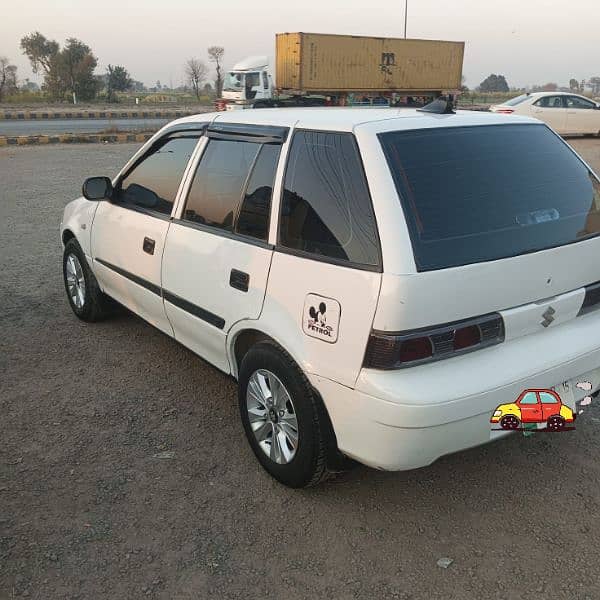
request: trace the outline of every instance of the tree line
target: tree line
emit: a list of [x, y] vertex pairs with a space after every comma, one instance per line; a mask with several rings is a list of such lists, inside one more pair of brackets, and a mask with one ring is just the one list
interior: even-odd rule
[[[54, 40], [49, 39], [37, 31], [23, 37], [20, 41], [20, 49], [29, 59], [33, 73], [43, 75], [42, 91], [53, 101], [90, 101], [95, 99], [100, 92], [105, 92], [107, 101], [112, 102], [117, 101], [117, 92], [142, 91], [146, 88], [142, 83], [134, 80], [123, 65], [108, 65], [104, 74], [100, 75], [96, 74], [98, 60], [88, 45], [75, 38], [68, 38], [62, 47]], [[202, 61], [197, 58], [189, 58], [183, 67], [187, 83], [199, 101], [202, 93], [206, 93], [209, 73], [209, 67]], [[26, 80], [26, 84], [20, 89], [17, 74], [17, 68], [5, 57], [0, 57], [0, 102], [8, 95], [16, 94], [19, 89], [36, 91], [37, 85]], [[217, 97], [221, 94], [223, 82], [222, 65], [225, 49], [219, 46], [212, 46], [207, 49], [208, 61], [213, 64], [216, 72], [214, 87]], [[163, 89], [158, 80], [155, 90]]]

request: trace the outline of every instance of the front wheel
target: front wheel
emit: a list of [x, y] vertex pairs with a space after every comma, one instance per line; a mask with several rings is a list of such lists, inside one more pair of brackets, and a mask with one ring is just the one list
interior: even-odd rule
[[75, 315], [81, 320], [89, 322], [98, 321], [106, 317], [110, 310], [110, 299], [101, 292], [97, 281], [86, 260], [83, 252], [78, 242], [73, 238], [66, 243], [63, 255], [63, 275], [65, 288], [70, 306]]
[[276, 479], [287, 486], [298, 488], [315, 485], [327, 476], [327, 454], [332, 435], [325, 410], [303, 373], [288, 355], [273, 343], [261, 342], [249, 350], [242, 361], [239, 377], [239, 405], [241, 417], [247, 438], [254, 453], [265, 470]]
[[505, 415], [500, 422], [502, 429], [509, 430], [514, 430], [518, 429], [520, 422], [518, 418], [514, 415]]
[[565, 419], [559, 415], [555, 415], [548, 418], [547, 423], [547, 429], [550, 431], [561, 431], [565, 426]]

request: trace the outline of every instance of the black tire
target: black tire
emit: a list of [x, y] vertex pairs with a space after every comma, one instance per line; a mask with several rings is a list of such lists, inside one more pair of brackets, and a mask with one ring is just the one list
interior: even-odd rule
[[[273, 477], [284, 485], [294, 488], [312, 487], [328, 477], [327, 459], [335, 440], [326, 411], [320, 399], [315, 393], [304, 374], [288, 354], [272, 342], [260, 342], [251, 348], [244, 357], [240, 369], [238, 387], [240, 413], [246, 436], [255, 455], [265, 470]], [[294, 457], [286, 464], [279, 464], [272, 460], [261, 448], [252, 430], [248, 415], [246, 394], [250, 378], [259, 369], [267, 370], [274, 374], [284, 385], [293, 403], [298, 423], [298, 444]]]
[[500, 426], [501, 424], [502, 429], [509, 430], [515, 430], [519, 428], [520, 423], [519, 419], [514, 415], [509, 414], [504, 416], [500, 421]]
[[[79, 244], [74, 237], [66, 243], [63, 255], [63, 279], [68, 300], [74, 314], [80, 319], [87, 322], [95, 322], [103, 319], [110, 314], [112, 307], [112, 303], [109, 297], [102, 293], [99, 287], [98, 283], [85, 258], [85, 256]], [[85, 283], [85, 289], [84, 300], [82, 306], [77, 306], [74, 302], [69, 291], [67, 280], [67, 263], [71, 255], [74, 255], [78, 260], [82, 270]]]
[[558, 415], [553, 415], [547, 419], [547, 429], [550, 431], [559, 431], [563, 430], [566, 424], [565, 420], [562, 416]]

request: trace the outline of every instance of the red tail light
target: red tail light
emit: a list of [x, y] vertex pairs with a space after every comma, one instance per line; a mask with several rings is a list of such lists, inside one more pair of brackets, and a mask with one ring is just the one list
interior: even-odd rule
[[498, 344], [504, 341], [504, 323], [500, 314], [494, 313], [488, 315], [425, 329], [421, 329], [397, 333], [392, 333], [372, 331], [368, 344], [363, 365], [367, 368], [388, 370], [402, 368], [439, 360]]
[[514, 109], [506, 108], [499, 108], [495, 110], [497, 113], [506, 114], [510, 114], [514, 113]]

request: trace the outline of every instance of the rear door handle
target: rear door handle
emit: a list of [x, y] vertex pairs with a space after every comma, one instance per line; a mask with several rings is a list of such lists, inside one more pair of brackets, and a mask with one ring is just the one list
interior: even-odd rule
[[154, 253], [155, 247], [155, 240], [152, 239], [147, 237], [144, 237], [143, 244], [143, 251], [151, 255], [155, 254]]
[[250, 278], [249, 274], [232, 268], [230, 275], [230, 281], [229, 279], [230, 286], [243, 292], [247, 292], [249, 288], [249, 282]]

